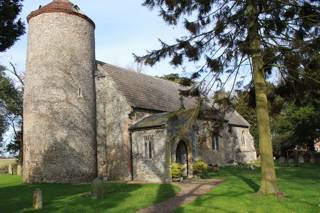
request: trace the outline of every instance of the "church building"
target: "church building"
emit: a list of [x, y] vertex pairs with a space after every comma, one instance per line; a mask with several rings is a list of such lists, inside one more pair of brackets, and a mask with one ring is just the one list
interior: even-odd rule
[[211, 165], [227, 165], [235, 162], [246, 163], [256, 160], [256, 153], [252, 136], [249, 131], [250, 125], [236, 110], [223, 113], [209, 107], [199, 105], [194, 98], [181, 97], [179, 90], [186, 89], [176, 83], [125, 69], [95, 60], [95, 23], [81, 11], [79, 7], [66, 0], [56, 0], [32, 12], [28, 17], [29, 28], [28, 37], [27, 65], [24, 100], [24, 148], [23, 177], [25, 182], [88, 182], [99, 176], [109, 180], [133, 180], [147, 182], [171, 182], [171, 164], [177, 162], [185, 165], [185, 176], [192, 177], [192, 164], [199, 159]]

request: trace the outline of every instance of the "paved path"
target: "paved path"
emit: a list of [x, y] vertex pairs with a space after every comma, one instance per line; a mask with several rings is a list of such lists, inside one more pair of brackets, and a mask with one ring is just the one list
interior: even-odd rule
[[195, 199], [201, 195], [208, 193], [211, 189], [222, 182], [221, 180], [200, 180], [196, 181], [192, 180], [188, 180], [181, 183], [174, 183], [177, 185], [181, 188], [181, 191], [174, 197], [168, 200], [163, 202], [144, 209], [139, 210], [137, 213], [169, 213], [171, 212], [182, 205], [190, 203], [195, 200]]

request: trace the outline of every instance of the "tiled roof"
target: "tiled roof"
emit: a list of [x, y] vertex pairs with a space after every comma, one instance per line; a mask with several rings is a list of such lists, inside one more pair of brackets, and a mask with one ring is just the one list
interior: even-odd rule
[[[115, 83], [118, 89], [126, 98], [129, 103], [132, 107], [147, 109], [165, 112], [170, 112], [178, 110], [181, 108], [181, 98], [179, 90], [187, 89], [178, 84], [173, 82], [150, 76], [122, 68], [112, 65], [100, 62], [98, 62], [98, 71], [103, 75], [104, 71], [110, 76]], [[195, 104], [195, 100], [192, 98], [184, 97], [183, 99], [184, 105], [186, 109], [192, 108]]]
[[[173, 112], [179, 110], [181, 107], [181, 103], [179, 90], [187, 89], [173, 82], [143, 74], [133, 71], [102, 62], [97, 61], [98, 66], [98, 76], [103, 76], [104, 73], [111, 77], [115, 83], [117, 88], [125, 97], [131, 106], [133, 107], [158, 111], [163, 112]], [[155, 126], [160, 126], [166, 122], [168, 113], [153, 115], [147, 118], [141, 123], [134, 126], [134, 128], [139, 128]], [[225, 119], [231, 126], [250, 127], [250, 125], [237, 111], [230, 111], [225, 114]], [[190, 109], [195, 107], [196, 103], [195, 99], [186, 97], [183, 97], [185, 109]], [[212, 112], [208, 114], [214, 114], [219, 112]]]
[[59, 12], [65, 13], [81, 17], [88, 21], [94, 26], [95, 26], [94, 22], [80, 10], [80, 8], [76, 5], [67, 0], [53, 0], [52, 2], [44, 6], [40, 6], [39, 9], [36, 10], [30, 13], [27, 18], [28, 21], [32, 18], [39, 15], [46, 13], [50, 13]]
[[238, 112], [234, 110], [234, 111], [227, 112], [225, 115], [226, 120], [228, 120], [229, 125], [236, 126], [244, 127], [248, 127], [249, 129], [250, 125], [247, 120], [244, 119]]

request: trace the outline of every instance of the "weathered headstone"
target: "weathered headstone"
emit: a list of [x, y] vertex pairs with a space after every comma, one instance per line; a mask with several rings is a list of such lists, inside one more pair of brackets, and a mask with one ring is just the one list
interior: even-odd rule
[[301, 154], [298, 158], [298, 163], [300, 164], [304, 164], [305, 160], [304, 162], [304, 158]]
[[13, 173], [13, 169], [11, 164], [9, 164], [8, 167], [8, 174], [12, 175]]
[[294, 159], [290, 158], [289, 157], [288, 162], [289, 166], [294, 166], [295, 164], [295, 163]]
[[22, 175], [22, 168], [20, 164], [18, 164], [17, 167], [17, 175], [20, 176]]
[[255, 166], [251, 165], [248, 167], [252, 170], [255, 170]]
[[33, 208], [36, 209], [42, 209], [43, 207], [43, 201], [42, 192], [38, 187], [33, 193]]
[[310, 159], [310, 163], [313, 164], [317, 163], [316, 162], [316, 160], [314, 156], [312, 155]]
[[103, 180], [101, 178], [97, 177], [97, 178], [93, 180], [92, 185], [92, 198], [95, 199], [100, 199], [104, 197], [105, 191]]
[[282, 156], [280, 158], [279, 156], [278, 162], [280, 166], [284, 166], [286, 162], [286, 158]]

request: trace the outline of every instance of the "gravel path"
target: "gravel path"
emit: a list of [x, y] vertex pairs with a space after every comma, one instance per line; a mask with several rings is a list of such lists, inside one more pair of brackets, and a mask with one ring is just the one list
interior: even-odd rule
[[223, 181], [219, 180], [198, 180], [196, 181], [192, 180], [188, 180], [181, 183], [174, 183], [177, 185], [181, 188], [181, 191], [174, 197], [168, 200], [163, 202], [144, 209], [139, 210], [137, 213], [169, 213], [173, 211], [175, 209], [185, 204], [191, 203], [193, 201], [198, 197], [209, 192], [213, 188], [217, 185], [218, 185]]

